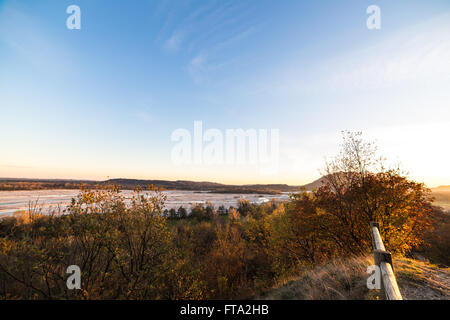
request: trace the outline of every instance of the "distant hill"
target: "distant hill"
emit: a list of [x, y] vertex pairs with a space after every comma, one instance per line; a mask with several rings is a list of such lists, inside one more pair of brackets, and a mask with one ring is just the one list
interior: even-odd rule
[[439, 186], [434, 188], [430, 188], [434, 191], [450, 191], [450, 185], [442, 185], [444, 186]]
[[211, 182], [200, 182], [179, 180], [175, 181], [159, 180], [147, 180], [125, 179], [111, 179], [106, 182], [117, 184], [125, 188], [134, 188], [138, 186], [144, 187], [152, 185], [169, 190], [184, 190], [205, 191], [209, 191], [217, 193], [265, 193], [294, 192], [299, 190], [300, 186], [289, 186], [285, 184], [266, 184], [244, 185], [229, 185]]
[[180, 180], [175, 181], [161, 180], [148, 180], [130, 179], [121, 178], [117, 179], [110, 179], [101, 183], [111, 183], [119, 185], [124, 188], [134, 188], [138, 186], [145, 187], [152, 185], [162, 188], [170, 190], [191, 190], [204, 191], [211, 190], [225, 186], [225, 185], [217, 183], [211, 182], [200, 182]]
[[320, 187], [324, 184], [325, 184], [325, 177], [322, 177], [312, 182], [302, 186], [304, 188], [309, 191], [311, 191]]
[[300, 186], [289, 186], [286, 184], [265, 184], [243, 185], [230, 185], [205, 181], [201, 182], [181, 180], [172, 181], [166, 180], [151, 180], [129, 179], [123, 178], [111, 179], [104, 181], [80, 180], [58, 179], [33, 179], [11, 178], [0, 178], [0, 190], [6, 191], [21, 190], [34, 190], [57, 189], [79, 189], [81, 185], [93, 186], [97, 185], [114, 184], [118, 185], [123, 189], [133, 189], [139, 186], [143, 188], [153, 185], [164, 190], [180, 190], [203, 191], [210, 191], [216, 193], [257, 193], [274, 194], [282, 192], [295, 192], [300, 190]]
[[203, 191], [210, 191], [216, 193], [257, 193], [274, 194], [282, 192], [298, 192], [302, 187], [309, 191], [322, 186], [323, 177], [303, 186], [292, 186], [285, 184], [259, 184], [237, 185], [231, 185], [205, 181], [201, 182], [181, 180], [172, 181], [168, 180], [149, 180], [120, 178], [110, 179], [105, 181], [83, 180], [59, 179], [33, 179], [11, 178], [0, 178], [0, 190], [5, 190], [9, 191], [18, 190], [33, 190], [56, 189], [79, 189], [81, 184], [91, 186], [109, 184], [117, 184], [123, 189], [133, 189], [139, 186], [144, 188], [152, 185], [165, 190], [180, 190]]
[[351, 173], [350, 175], [342, 172], [338, 172], [340, 173], [335, 173], [326, 175], [310, 183], [303, 186], [306, 190], [311, 191], [318, 188], [327, 183], [327, 179], [331, 177], [331, 175], [332, 175], [339, 179], [347, 179], [351, 177]]
[[432, 194], [434, 198], [434, 205], [438, 206], [450, 213], [450, 186], [440, 186], [436, 188], [431, 188]]
[[79, 189], [81, 185], [93, 185], [100, 182], [96, 181], [86, 180], [55, 179], [34, 179], [12, 178], [0, 178], [0, 190], [4, 191], [27, 190], [36, 190], [59, 189]]

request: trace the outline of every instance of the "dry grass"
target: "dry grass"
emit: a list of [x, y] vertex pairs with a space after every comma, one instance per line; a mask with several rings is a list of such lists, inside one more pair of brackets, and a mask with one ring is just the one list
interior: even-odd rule
[[265, 294], [262, 298], [267, 299], [298, 300], [331, 300], [366, 299], [377, 299], [382, 298], [380, 290], [368, 290], [366, 286], [367, 277], [366, 270], [368, 266], [373, 264], [371, 257], [363, 257], [353, 258], [346, 261], [334, 261], [322, 266], [304, 272], [301, 276], [294, 279], [287, 280], [280, 284], [273, 290]]
[[[286, 280], [259, 298], [268, 299], [295, 300], [369, 300], [385, 299], [384, 292], [380, 290], [369, 290], [366, 285], [368, 275], [366, 271], [367, 267], [373, 264], [373, 258], [370, 256], [349, 259], [345, 261], [334, 261], [322, 266], [306, 271], [298, 277]], [[394, 268], [402, 294], [405, 299], [450, 299], [450, 269], [438, 267], [428, 263], [402, 257], [394, 257]]]

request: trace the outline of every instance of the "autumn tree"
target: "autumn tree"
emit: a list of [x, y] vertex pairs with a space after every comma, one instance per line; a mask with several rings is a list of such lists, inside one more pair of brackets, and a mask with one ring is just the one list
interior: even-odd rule
[[331, 224], [327, 227], [337, 240], [347, 244], [348, 251], [361, 252], [371, 246], [371, 238], [369, 226], [371, 221], [379, 222], [382, 235], [390, 251], [406, 252], [420, 244], [423, 238], [424, 232], [429, 226], [432, 212], [430, 192], [423, 184], [409, 180], [399, 168], [386, 168], [383, 159], [377, 156], [376, 148], [374, 144], [363, 140], [360, 132], [355, 133], [345, 132], [343, 138], [341, 153], [334, 159], [326, 163], [324, 184], [314, 192], [315, 201], [318, 208], [323, 210], [331, 216], [325, 220]]

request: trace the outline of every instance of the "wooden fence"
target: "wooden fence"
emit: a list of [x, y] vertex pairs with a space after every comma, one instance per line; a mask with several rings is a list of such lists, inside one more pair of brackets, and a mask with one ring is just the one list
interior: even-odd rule
[[387, 252], [383, 243], [379, 230], [379, 224], [376, 222], [370, 222], [374, 252], [374, 256], [375, 264], [380, 268], [381, 274], [382, 282], [386, 296], [390, 300], [403, 300], [394, 274], [391, 254]]

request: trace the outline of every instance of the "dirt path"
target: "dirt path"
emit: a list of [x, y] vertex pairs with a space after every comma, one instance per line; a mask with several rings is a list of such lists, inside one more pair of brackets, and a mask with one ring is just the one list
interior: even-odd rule
[[398, 259], [394, 259], [394, 271], [398, 279], [399, 286], [404, 299], [413, 300], [422, 300], [439, 299], [450, 300], [450, 268], [441, 268], [429, 263], [406, 258], [402, 258]]

